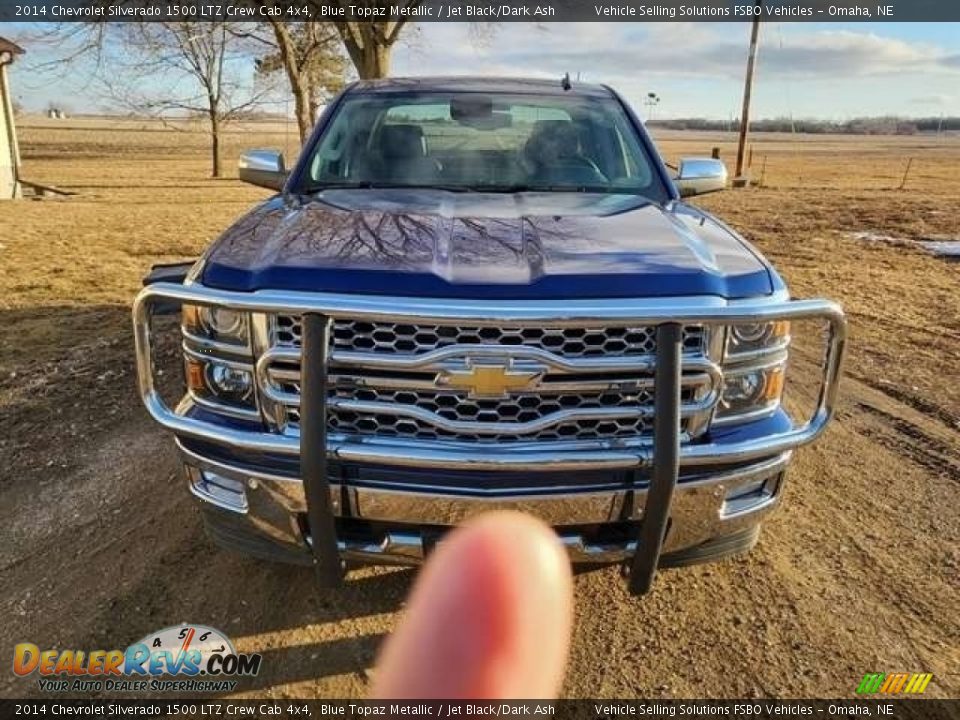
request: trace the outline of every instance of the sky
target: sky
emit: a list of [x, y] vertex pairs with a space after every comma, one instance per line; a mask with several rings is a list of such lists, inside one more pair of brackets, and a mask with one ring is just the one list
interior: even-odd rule
[[[663, 22], [655, 23], [503, 23], [492, 27], [473, 24], [425, 23], [410, 28], [394, 52], [392, 75], [464, 74], [551, 77], [559, 79], [568, 71], [573, 79], [609, 84], [621, 92], [645, 118], [653, 111], [655, 118], [700, 117], [724, 120], [739, 116], [750, 27], [747, 23]], [[752, 113], [754, 118], [785, 117], [842, 120], [858, 116], [881, 115], [916, 116], [960, 115], [960, 23], [763, 23]], [[54, 74], [39, 75], [30, 71], [31, 63], [47, 61], [55, 50], [37, 48], [14, 66], [11, 80], [15, 98], [30, 110], [42, 110], [51, 102], [61, 102], [75, 112], [97, 111], [105, 104], [85, 63]], [[15, 24], [0, 27], [0, 35], [24, 40], [28, 29]], [[659, 95], [660, 104], [651, 109], [642, 102], [651, 91]]]

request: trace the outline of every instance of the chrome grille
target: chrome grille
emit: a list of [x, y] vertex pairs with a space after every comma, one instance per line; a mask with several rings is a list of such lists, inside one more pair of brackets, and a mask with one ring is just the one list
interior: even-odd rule
[[[542, 349], [563, 357], [641, 356], [654, 354], [656, 350], [655, 328], [651, 326], [641, 327], [617, 326], [578, 328], [488, 327], [465, 325], [417, 325], [387, 322], [365, 322], [339, 319], [334, 321], [332, 332], [332, 349], [353, 352], [396, 354], [420, 354], [451, 346], [477, 344], [515, 347], [522, 346]], [[301, 347], [301, 324], [299, 315], [282, 315], [277, 317], [274, 336], [278, 345], [288, 347]], [[704, 353], [706, 332], [702, 326], [688, 326], [684, 328], [682, 342], [685, 353]]]
[[[621, 438], [643, 436], [651, 431], [652, 418], [643, 415], [639, 409], [653, 404], [653, 390], [644, 390], [634, 393], [523, 393], [501, 399], [476, 399], [462, 393], [433, 391], [392, 390], [335, 386], [329, 396], [333, 405], [339, 400], [392, 404], [398, 406], [418, 408], [453, 423], [495, 424], [504, 422], [520, 424], [547, 420], [566, 411], [617, 411], [618, 417], [588, 418], [552, 423], [549, 427], [524, 431], [519, 429], [506, 433], [480, 428], [470, 432], [457, 432], [417, 418], [386, 413], [362, 412], [334, 407], [329, 410], [329, 431], [352, 435], [375, 435], [435, 440], [442, 439], [484, 442], [501, 442], [511, 440], [591, 440], [599, 438]], [[290, 425], [299, 428], [299, 409], [291, 408], [287, 412]], [[287, 392], [300, 392], [296, 383], [280, 383]], [[692, 399], [693, 390], [685, 387], [682, 399]]]
[[[576, 328], [530, 328], [517, 326], [433, 325], [334, 319], [331, 331], [328, 408], [328, 432], [342, 436], [481, 443], [634, 440], [646, 443], [652, 434], [653, 362], [656, 351], [656, 328], [623, 326]], [[472, 397], [465, 389], [437, 386], [436, 377], [443, 369], [462, 365], [479, 352], [478, 345], [497, 358], [521, 362], [545, 362], [545, 372], [534, 389], [514, 391], [501, 398]], [[271, 359], [264, 381], [279, 392], [277, 422], [282, 430], [299, 433], [299, 379], [300, 317], [280, 314], [270, 324]], [[681, 394], [682, 404], [699, 406], [701, 411], [683, 413], [680, 431], [692, 436], [705, 427], [714, 388], [707, 368], [710, 336], [703, 326], [684, 327], [685, 374]]]
[[[331, 432], [339, 432], [350, 435], [371, 435], [387, 437], [435, 440], [454, 440], [463, 442], [492, 443], [514, 440], [528, 441], [593, 440], [600, 438], [620, 438], [644, 436], [652, 430], [649, 422], [641, 418], [622, 418], [604, 421], [587, 419], [555, 424], [550, 429], [527, 433], [496, 434], [479, 436], [474, 433], [455, 432], [436, 427], [420, 420], [379, 413], [373, 414], [338, 411], [331, 416], [329, 427]], [[295, 427], [299, 427], [299, 418], [290, 418]]]

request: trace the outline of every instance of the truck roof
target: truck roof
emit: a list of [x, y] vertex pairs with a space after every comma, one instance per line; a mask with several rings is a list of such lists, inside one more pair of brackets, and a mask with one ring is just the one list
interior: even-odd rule
[[510, 93], [534, 95], [561, 95], [587, 97], [612, 97], [612, 91], [603, 85], [570, 81], [569, 90], [564, 90], [561, 76], [555, 79], [464, 76], [435, 76], [433, 77], [395, 77], [373, 80], [362, 80], [355, 83], [347, 91], [352, 94], [410, 92], [467, 92], [490, 93]]

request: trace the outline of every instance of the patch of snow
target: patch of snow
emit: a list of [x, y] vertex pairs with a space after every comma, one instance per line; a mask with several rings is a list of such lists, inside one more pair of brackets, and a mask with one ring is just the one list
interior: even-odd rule
[[911, 246], [921, 248], [935, 256], [952, 261], [960, 261], [960, 240], [943, 240], [937, 239], [913, 240], [870, 231], [861, 231], [857, 232], [845, 232], [845, 236], [855, 240], [882, 243], [900, 246]]
[[936, 256], [947, 258], [956, 261], [960, 261], [960, 240], [952, 241], [921, 241], [919, 244]]
[[847, 236], [853, 239], [874, 242], [892, 243], [897, 244], [910, 243], [910, 241], [903, 238], [898, 238], [893, 236], [881, 234], [869, 231], [854, 232], [846, 233]]

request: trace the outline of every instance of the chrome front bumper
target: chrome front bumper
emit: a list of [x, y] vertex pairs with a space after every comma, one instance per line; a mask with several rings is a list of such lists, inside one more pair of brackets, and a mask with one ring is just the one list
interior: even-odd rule
[[[600, 542], [582, 529], [614, 523], [639, 523], [643, 517], [648, 488], [595, 491], [590, 489], [546, 488], [536, 494], [512, 495], [491, 493], [471, 496], [450, 493], [449, 488], [419, 488], [415, 491], [330, 484], [330, 502], [337, 520], [358, 521], [363, 530], [338, 538], [338, 547], [343, 559], [381, 564], [416, 564], [422, 561], [430, 536], [480, 513], [496, 510], [516, 510], [534, 515], [554, 527], [574, 563], [609, 563], [627, 560], [637, 551], [636, 538]], [[192, 493], [205, 503], [231, 515], [235, 530], [285, 553], [289, 561], [310, 564], [311, 557], [303, 520], [308, 509], [300, 478], [268, 473], [262, 470], [230, 465], [207, 458], [178, 443]], [[710, 473], [679, 482], [671, 508], [671, 523], [663, 547], [664, 556], [680, 556], [686, 551], [752, 530], [778, 505], [790, 452], [734, 470]]]

